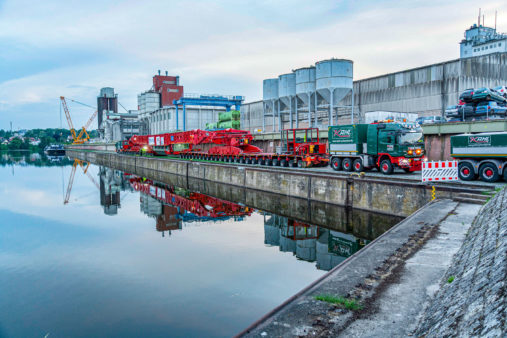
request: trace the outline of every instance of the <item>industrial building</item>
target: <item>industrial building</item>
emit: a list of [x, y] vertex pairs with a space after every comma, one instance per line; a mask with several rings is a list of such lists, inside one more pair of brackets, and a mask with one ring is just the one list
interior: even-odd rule
[[138, 95], [138, 103], [139, 119], [142, 123], [141, 134], [151, 134], [176, 131], [177, 130], [205, 129], [207, 123], [217, 122], [219, 113], [230, 109], [234, 106], [238, 111], [245, 98], [242, 96], [226, 96], [218, 94], [184, 94], [184, 87], [179, 84], [179, 76], [168, 76], [166, 71], [166, 76], [160, 75], [160, 70], [158, 75], [153, 76], [153, 85], [151, 89]]
[[106, 87], [100, 90], [100, 94], [97, 98], [98, 128], [100, 138], [108, 142], [114, 142], [126, 139], [141, 132], [142, 122], [139, 121], [138, 116], [138, 111], [129, 111], [126, 113], [118, 113], [118, 95], [114, 93], [114, 88]]
[[[375, 111], [388, 111], [406, 113], [415, 113], [420, 116], [443, 115], [446, 107], [458, 103], [459, 94], [467, 88], [493, 87], [507, 84], [507, 52], [497, 52], [493, 49], [488, 49], [491, 53], [448, 61], [360, 80], [352, 81], [353, 75], [352, 62], [348, 60], [334, 59], [317, 62], [314, 66], [297, 69], [291, 73], [263, 81], [263, 100], [242, 104], [241, 128], [255, 132], [266, 132], [277, 131], [285, 128], [315, 126], [326, 129], [329, 124], [356, 122], [364, 122], [364, 113]], [[502, 40], [495, 40], [497, 44], [506, 45]], [[494, 43], [488, 40], [484, 43]]]
[[484, 16], [483, 19], [483, 23], [481, 26], [481, 15], [479, 10], [478, 22], [465, 31], [464, 38], [460, 43], [460, 58], [465, 58], [486, 55], [498, 52], [507, 52], [507, 34], [498, 33], [496, 29], [496, 12], [495, 15], [495, 24], [494, 28], [484, 26]]

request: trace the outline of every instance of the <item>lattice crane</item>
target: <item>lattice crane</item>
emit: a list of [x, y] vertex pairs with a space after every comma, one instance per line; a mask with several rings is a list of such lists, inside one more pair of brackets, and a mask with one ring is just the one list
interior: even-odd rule
[[[83, 126], [78, 135], [76, 133], [70, 114], [66, 101], [65, 97], [60, 96], [61, 103], [66, 116], [67, 121], [72, 135], [74, 144], [82, 144], [88, 141], [90, 137], [87, 131], [93, 121], [99, 112], [96, 110], [92, 115], [84, 126]], [[74, 100], [71, 101], [93, 108], [93, 107], [87, 105]]]

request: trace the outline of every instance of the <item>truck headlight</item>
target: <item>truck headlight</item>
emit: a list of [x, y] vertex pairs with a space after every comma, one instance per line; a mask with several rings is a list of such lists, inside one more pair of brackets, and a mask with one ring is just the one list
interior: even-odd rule
[[413, 154], [413, 150], [411, 149], [410, 148], [407, 152], [408, 155], [412, 155]]
[[419, 149], [416, 149], [415, 153], [416, 151], [416, 155], [420, 155], [422, 152], [422, 150], [418, 148]]

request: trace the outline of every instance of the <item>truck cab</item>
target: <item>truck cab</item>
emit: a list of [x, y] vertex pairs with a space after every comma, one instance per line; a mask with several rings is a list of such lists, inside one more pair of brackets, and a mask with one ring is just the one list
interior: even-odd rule
[[336, 170], [355, 171], [361, 171], [376, 168], [384, 174], [391, 174], [396, 166], [408, 172], [421, 170], [421, 162], [424, 157], [424, 145], [422, 129], [418, 124], [387, 121], [379, 123], [335, 126], [329, 128], [329, 146], [331, 157], [331, 167]]

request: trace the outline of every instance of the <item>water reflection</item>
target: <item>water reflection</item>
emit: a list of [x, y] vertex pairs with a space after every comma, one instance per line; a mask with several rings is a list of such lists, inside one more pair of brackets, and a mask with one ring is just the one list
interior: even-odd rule
[[21, 151], [11, 151], [7, 152], [0, 152], [0, 167], [11, 166], [19, 166], [23, 167], [28, 166], [44, 167], [59, 166], [67, 166], [72, 164], [74, 160], [70, 160], [67, 156], [49, 156], [43, 153], [36, 153]]
[[[239, 203], [229, 201], [180, 187], [167, 184], [106, 167], [100, 166], [99, 172], [100, 180], [100, 188], [91, 176], [89, 180], [95, 183], [100, 191], [100, 203], [106, 215], [116, 215], [121, 205], [121, 193], [139, 192], [140, 211], [149, 217], [155, 219], [155, 229], [164, 236], [183, 229], [185, 225], [197, 222], [212, 222], [228, 220], [239, 222], [251, 215], [254, 209]], [[320, 270], [328, 271], [352, 255], [370, 242], [373, 236], [378, 236], [396, 222], [388, 222], [389, 218], [384, 215], [372, 215], [367, 213], [343, 209], [337, 225], [341, 228], [350, 230], [350, 233], [341, 232], [321, 226], [309, 224], [303, 221], [257, 209], [264, 217], [264, 243], [268, 246], [277, 246], [281, 252], [291, 253], [298, 259], [309, 262], [315, 262], [316, 268]], [[358, 228], [366, 227], [368, 238], [359, 237], [353, 234], [354, 230], [353, 222]], [[87, 173], [88, 164], [81, 164], [83, 172]], [[364, 214], [370, 216], [365, 218]]]
[[264, 222], [265, 244], [279, 247], [280, 251], [285, 252], [291, 252], [299, 259], [311, 262], [316, 262], [316, 268], [323, 270], [328, 271], [356, 252], [371, 241], [360, 238], [353, 235], [327, 229], [326, 228], [307, 224], [282, 216], [271, 214], [265, 214]]

